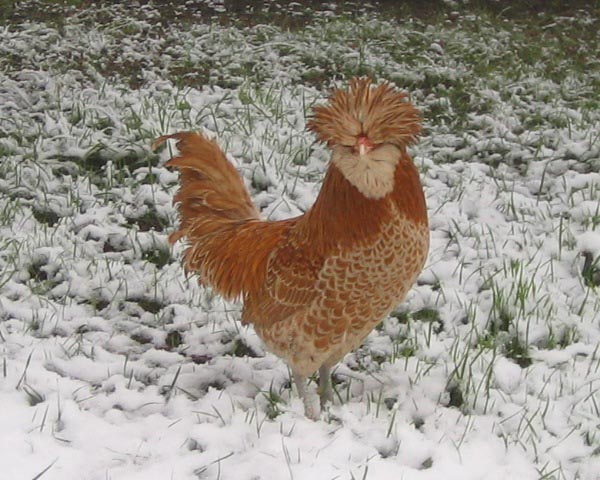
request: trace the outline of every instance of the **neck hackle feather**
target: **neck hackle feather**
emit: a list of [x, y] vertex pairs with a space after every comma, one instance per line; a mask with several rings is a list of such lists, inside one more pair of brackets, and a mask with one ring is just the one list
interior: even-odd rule
[[374, 144], [390, 143], [402, 148], [414, 142], [421, 131], [420, 116], [419, 112], [407, 99], [407, 94], [397, 91], [388, 81], [373, 87], [370, 78], [356, 78], [351, 81], [348, 90], [334, 89], [327, 105], [317, 106], [313, 109], [313, 114], [307, 125], [308, 129], [316, 134], [319, 140], [331, 145], [355, 146], [358, 136], [365, 136]]

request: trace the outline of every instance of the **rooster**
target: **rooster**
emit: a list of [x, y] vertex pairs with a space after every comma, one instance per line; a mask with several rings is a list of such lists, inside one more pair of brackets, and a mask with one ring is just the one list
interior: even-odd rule
[[[429, 246], [429, 230], [425, 199], [417, 170], [407, 153], [407, 146], [415, 141], [421, 130], [419, 113], [403, 94], [386, 82], [376, 86], [367, 78], [354, 78], [347, 89], [334, 89], [327, 104], [315, 107], [307, 128], [331, 149], [331, 159], [319, 194], [312, 208], [298, 217], [280, 221], [264, 221], [253, 204], [240, 176], [216, 143], [196, 133], [186, 132], [159, 137], [153, 145], [154, 150], [168, 139], [176, 139], [179, 154], [165, 164], [180, 170], [180, 188], [173, 201], [179, 205], [180, 227], [168, 237], [171, 243], [184, 238], [188, 246], [182, 258], [186, 271], [197, 273], [200, 283], [211, 287], [228, 300], [243, 299], [242, 323], [252, 325], [269, 350], [283, 359], [289, 366], [307, 417], [317, 419], [326, 403], [332, 400], [331, 369], [345, 354], [359, 346], [368, 334], [403, 299], [423, 268]], [[307, 378], [319, 371], [320, 409], [307, 393]]]

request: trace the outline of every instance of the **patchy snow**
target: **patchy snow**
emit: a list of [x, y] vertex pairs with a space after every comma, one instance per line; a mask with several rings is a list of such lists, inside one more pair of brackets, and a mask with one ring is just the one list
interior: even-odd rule
[[[74, 13], [58, 28], [33, 21], [0, 28], [0, 335], [0, 477], [58, 479], [271, 479], [275, 478], [456, 479], [556, 478], [594, 480], [600, 478], [600, 323], [600, 177], [599, 112], [586, 104], [594, 78], [565, 69], [563, 83], [544, 77], [535, 64], [485, 77], [486, 62], [503, 62], [514, 40], [510, 31], [459, 13], [458, 25], [427, 25], [411, 18], [400, 24], [372, 15], [360, 22], [334, 18], [331, 4], [299, 31], [261, 24], [252, 28], [206, 22], [167, 24], [155, 7], [144, 7], [144, 20], [132, 18], [120, 8]], [[179, 130], [199, 129], [216, 138], [243, 175], [257, 205], [268, 219], [288, 218], [311, 208], [327, 165], [329, 151], [303, 129], [312, 104], [323, 99], [331, 83], [365, 71], [398, 82], [424, 112], [427, 134], [411, 152], [420, 170], [430, 212], [432, 248], [427, 266], [405, 302], [334, 370], [337, 400], [320, 422], [307, 421], [285, 365], [265, 349], [251, 328], [239, 325], [239, 306], [227, 303], [184, 276], [179, 261], [183, 246], [168, 247], [167, 237], [177, 219], [171, 202], [178, 176], [162, 166], [171, 151], [150, 152], [152, 138]], [[216, 15], [225, 8], [223, 1], [203, 5]], [[300, 19], [299, 3], [286, 7]], [[581, 15], [578, 26], [596, 21]]]

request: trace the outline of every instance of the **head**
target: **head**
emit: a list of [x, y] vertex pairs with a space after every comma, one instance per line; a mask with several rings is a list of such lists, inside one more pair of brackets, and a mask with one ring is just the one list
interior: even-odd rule
[[387, 82], [373, 87], [369, 78], [356, 78], [351, 81], [348, 90], [335, 89], [331, 95], [328, 104], [315, 107], [307, 128], [316, 134], [319, 140], [325, 142], [332, 150], [332, 161], [340, 170], [347, 180], [366, 196], [370, 198], [381, 198], [393, 191], [395, 169], [408, 145], [414, 142], [421, 129], [419, 111], [406, 100], [406, 94], [399, 92]]

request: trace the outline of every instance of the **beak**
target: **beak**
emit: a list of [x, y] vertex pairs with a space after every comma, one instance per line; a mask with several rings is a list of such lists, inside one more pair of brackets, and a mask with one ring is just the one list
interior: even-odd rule
[[357, 149], [359, 153], [361, 156], [365, 155], [371, 151], [374, 147], [374, 145], [369, 138], [365, 135], [361, 135], [357, 137]]

